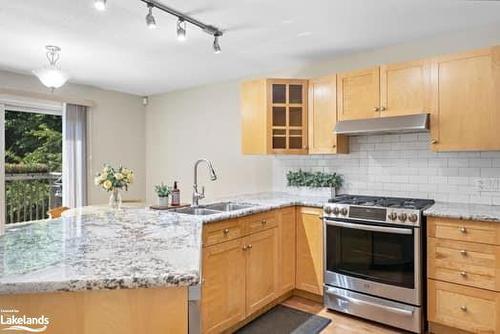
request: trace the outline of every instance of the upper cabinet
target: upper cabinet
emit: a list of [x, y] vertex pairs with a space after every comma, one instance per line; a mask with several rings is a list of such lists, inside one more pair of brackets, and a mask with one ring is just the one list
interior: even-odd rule
[[375, 117], [379, 117], [380, 95], [380, 76], [379, 67], [370, 69], [354, 71], [337, 75], [337, 94], [338, 114], [339, 120], [346, 120], [363, 119]]
[[241, 89], [242, 117], [242, 154], [302, 154], [307, 153], [307, 100], [308, 80], [282, 79], [268, 79], [244, 82]]
[[385, 117], [423, 113], [430, 113], [430, 61], [417, 61], [402, 64], [386, 65], [369, 69], [339, 74], [337, 91], [338, 99], [338, 116], [340, 120], [347, 120], [364, 119], [376, 117]]
[[500, 122], [500, 46], [466, 53], [435, 58], [432, 65], [433, 105], [434, 112], [431, 121], [432, 148], [436, 151], [500, 150], [500, 137], [498, 133], [498, 126]]
[[334, 134], [334, 129], [337, 122], [337, 107], [336, 84], [336, 75], [333, 75], [316, 79], [309, 81], [308, 133], [309, 154], [325, 154], [348, 153], [348, 137]]

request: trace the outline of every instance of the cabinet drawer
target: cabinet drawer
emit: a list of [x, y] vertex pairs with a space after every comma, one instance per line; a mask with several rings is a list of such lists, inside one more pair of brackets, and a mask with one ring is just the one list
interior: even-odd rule
[[498, 293], [481, 289], [466, 287], [459, 285], [429, 280], [428, 285], [429, 300], [428, 298], [429, 321], [475, 333], [499, 333], [499, 328], [498, 310], [499, 304]]
[[241, 219], [246, 235], [251, 234], [271, 228], [278, 226], [278, 222], [279, 218], [277, 209], [272, 211], [253, 215]]
[[430, 278], [493, 290], [500, 291], [499, 277], [500, 261], [500, 246], [487, 245], [483, 244], [440, 239], [430, 237], [428, 240], [428, 274]]
[[429, 217], [428, 222], [428, 235], [432, 237], [455, 240], [464, 241], [483, 243], [487, 244], [500, 245], [500, 224], [496, 223], [483, 222], [467, 220], [463, 220]]
[[234, 220], [229, 220], [216, 223], [209, 224], [203, 225], [203, 245], [204, 247], [208, 246], [222, 242], [232, 240], [243, 236], [243, 231], [241, 221], [238, 219]]

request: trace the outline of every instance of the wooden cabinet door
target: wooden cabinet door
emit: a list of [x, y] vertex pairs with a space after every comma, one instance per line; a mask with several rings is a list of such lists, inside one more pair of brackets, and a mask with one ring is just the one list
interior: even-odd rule
[[[248, 316], [273, 301], [277, 296], [278, 268], [278, 238], [277, 227], [271, 229], [256, 233], [244, 238], [244, 244], [246, 256], [246, 315]], [[243, 272], [243, 267], [235, 263], [234, 267]]]
[[302, 290], [319, 295], [323, 295], [323, 277], [324, 273], [323, 254], [323, 223], [321, 219], [322, 209], [303, 207], [299, 209], [297, 220], [296, 253], [296, 262], [297, 266], [296, 271], [296, 288]]
[[269, 153], [282, 154], [307, 154], [307, 102], [308, 80], [278, 79], [270, 79], [268, 82], [268, 131], [270, 132], [269, 149]]
[[295, 288], [295, 276], [296, 242], [295, 243], [296, 236], [296, 209], [293, 207], [280, 210], [280, 219], [278, 227], [279, 257], [278, 294], [281, 295]]
[[366, 119], [380, 116], [379, 108], [380, 106], [380, 75], [379, 67], [375, 67], [370, 69], [356, 71], [337, 75], [337, 92], [338, 116], [339, 120], [343, 120]]
[[243, 250], [243, 238], [230, 241], [203, 248], [203, 268], [202, 272], [203, 276], [202, 295], [202, 325], [204, 333], [219, 333], [237, 323], [245, 318], [245, 253]]
[[430, 81], [430, 61], [421, 60], [402, 64], [386, 65], [381, 66], [380, 75], [381, 109], [380, 108], [381, 117], [385, 117], [416, 114], [423, 113], [430, 113], [431, 90]]
[[333, 75], [309, 81], [309, 86], [308, 131], [309, 139], [308, 143], [309, 149], [309, 154], [326, 154], [347, 153], [348, 147], [348, 141], [347, 137], [335, 135], [333, 131], [337, 122], [337, 98], [336, 75]]
[[432, 64], [433, 104], [434, 113], [431, 120], [432, 146], [433, 150], [438, 151], [494, 150], [500, 149], [500, 137], [498, 133], [498, 127], [500, 123], [500, 47], [496, 47], [462, 54], [442, 57], [435, 59]]

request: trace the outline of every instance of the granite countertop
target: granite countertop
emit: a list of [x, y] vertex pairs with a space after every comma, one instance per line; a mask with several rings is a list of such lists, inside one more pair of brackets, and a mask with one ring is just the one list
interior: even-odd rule
[[69, 214], [57, 219], [38, 221], [7, 226], [5, 235], [0, 237], [0, 294], [27, 293], [151, 287], [188, 286], [199, 284], [201, 260], [201, 233], [203, 224], [247, 215], [293, 205], [322, 207], [328, 198], [319, 196], [305, 196], [282, 193], [261, 193], [220, 199], [219, 201], [229, 201], [255, 204], [252, 208], [206, 216], [194, 216], [140, 208], [128, 208], [120, 210], [112, 210], [105, 207], [90, 207], [74, 210]]
[[493, 205], [475, 204], [445, 202], [437, 202], [431, 207], [424, 211], [424, 215], [434, 217], [452, 218], [456, 219], [473, 220], [483, 221], [500, 222], [500, 206]]

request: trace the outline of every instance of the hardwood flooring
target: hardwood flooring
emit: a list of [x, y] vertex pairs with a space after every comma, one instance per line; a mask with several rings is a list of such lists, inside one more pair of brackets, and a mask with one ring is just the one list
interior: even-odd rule
[[358, 318], [325, 309], [322, 304], [311, 301], [300, 297], [294, 296], [282, 303], [283, 305], [301, 310], [306, 312], [313, 313], [333, 320], [321, 333], [324, 334], [393, 334], [408, 333], [403, 331], [371, 322]]

